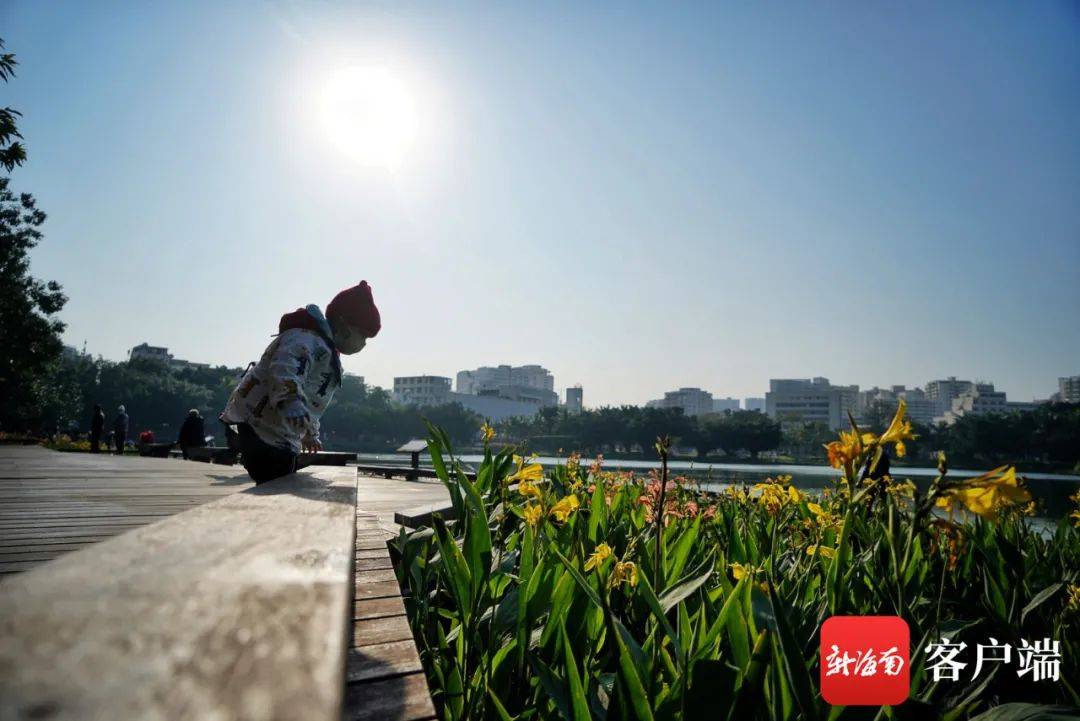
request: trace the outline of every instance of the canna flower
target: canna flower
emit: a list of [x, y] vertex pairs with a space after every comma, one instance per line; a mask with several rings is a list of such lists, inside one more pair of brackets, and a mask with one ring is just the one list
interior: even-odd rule
[[836, 550], [831, 547], [814, 544], [807, 547], [806, 552], [809, 555], [819, 555], [831, 559], [836, 558]]
[[495, 435], [495, 430], [489, 423], [485, 422], [481, 427], [481, 432], [483, 440], [485, 444], [489, 443]]
[[1080, 527], [1080, 489], [1069, 498], [1075, 503], [1077, 508], [1072, 511], [1069, 516], [1073, 521], [1075, 527]]
[[754, 568], [738, 563], [730, 563], [729, 568], [731, 569], [733, 578], [737, 581], [741, 580], [748, 575], [756, 572]]
[[539, 524], [542, 516], [542, 508], [537, 504], [530, 504], [524, 507], [523, 512], [524, 519], [530, 526], [535, 527]]
[[537, 485], [527, 480], [522, 480], [518, 485], [517, 491], [523, 496], [535, 498], [539, 500], [541, 495], [541, 493]]
[[860, 458], [865, 448], [875, 442], [877, 438], [871, 433], [860, 434], [855, 430], [840, 432], [840, 440], [831, 442], [825, 446], [830, 465], [835, 468], [847, 468]]
[[517, 464], [517, 468], [515, 472], [506, 479], [508, 483], [528, 481], [532, 482], [543, 480], [543, 470], [541, 465], [537, 463], [533, 463], [526, 465], [526, 459], [520, 456], [514, 456], [514, 460]]
[[1070, 584], [1067, 589], [1068, 592], [1067, 609], [1073, 612], [1080, 613], [1080, 585]]
[[594, 551], [584, 565], [584, 570], [589, 571], [599, 567], [613, 553], [611, 547], [605, 543], [601, 543], [596, 546]]
[[615, 564], [609, 579], [609, 587], [613, 587], [621, 583], [627, 583], [632, 587], [637, 585], [638, 579], [638, 570], [636, 564], [631, 561], [620, 561]]
[[897, 456], [902, 458], [906, 453], [906, 447], [904, 441], [915, 439], [910, 421], [905, 419], [906, 411], [906, 403], [905, 399], [900, 399], [897, 410], [889, 426], [879, 439], [879, 443], [894, 443]]
[[814, 517], [810, 525], [815, 525], [825, 530], [839, 530], [841, 525], [841, 519], [837, 515], [825, 510], [821, 505], [812, 502], [808, 502], [807, 507]]
[[936, 501], [936, 505], [952, 514], [956, 509], [963, 507], [970, 512], [990, 520], [995, 520], [1003, 507], [1027, 503], [1032, 500], [1028, 491], [1019, 484], [1014, 466], [1002, 466], [983, 475], [962, 481], [956, 485], [947, 489]]
[[569, 517], [579, 506], [579, 501], [576, 495], [568, 495], [557, 502], [551, 509], [550, 514], [560, 523], [567, 521]]

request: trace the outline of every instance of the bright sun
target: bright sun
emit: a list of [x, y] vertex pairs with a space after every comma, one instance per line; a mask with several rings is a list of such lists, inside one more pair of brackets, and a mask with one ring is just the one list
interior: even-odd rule
[[406, 85], [383, 67], [347, 67], [331, 76], [323, 89], [321, 100], [321, 115], [323, 127], [329, 141], [350, 159], [363, 165], [384, 167], [391, 170], [400, 167], [413, 145], [416, 137], [418, 122], [414, 101]]

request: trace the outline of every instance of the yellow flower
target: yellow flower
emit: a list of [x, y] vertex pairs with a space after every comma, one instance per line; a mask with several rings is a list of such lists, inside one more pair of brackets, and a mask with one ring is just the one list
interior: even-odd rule
[[910, 421], [905, 420], [906, 410], [906, 403], [905, 399], [900, 399], [897, 410], [889, 426], [879, 439], [880, 443], [894, 443], [897, 456], [902, 458], [906, 452], [904, 441], [915, 439]]
[[1071, 611], [1080, 612], [1080, 585], [1076, 585], [1070, 584], [1067, 589], [1068, 593], [1067, 608]]
[[836, 557], [836, 549], [826, 546], [820, 546], [815, 544], [807, 547], [806, 552], [810, 555], [819, 555], [831, 559]]
[[1031, 502], [1031, 497], [1027, 490], [1019, 485], [1014, 466], [1002, 466], [975, 478], [968, 479], [949, 489], [936, 501], [936, 505], [952, 513], [962, 505], [970, 512], [987, 519], [994, 520], [1002, 508], [1011, 505]]
[[559, 522], [565, 522], [575, 509], [579, 508], [579, 501], [576, 495], [568, 495], [557, 502], [551, 509], [550, 514]]
[[488, 444], [495, 435], [495, 431], [493, 427], [486, 422], [481, 426], [481, 431], [484, 444]]
[[798, 503], [802, 498], [802, 494], [793, 486], [789, 486], [787, 490], [788, 490], [788, 495], [792, 503]]
[[1070, 513], [1069, 517], [1073, 519], [1075, 527], [1080, 527], [1080, 489], [1069, 498], [1077, 505], [1077, 508]]
[[594, 551], [586, 562], [584, 568], [585, 571], [589, 571], [600, 566], [606, 559], [612, 555], [612, 550], [608, 544], [604, 543], [600, 543], [596, 547]]
[[738, 581], [755, 572], [754, 568], [738, 563], [730, 563], [729, 567], [735, 580]]
[[638, 581], [638, 570], [636, 564], [630, 561], [620, 561], [616, 563], [609, 580], [609, 587], [613, 587], [621, 583], [627, 583], [631, 586], [636, 586]]
[[518, 485], [517, 491], [524, 496], [539, 499], [541, 495], [539, 488], [533, 483], [527, 480], [522, 480]]
[[542, 516], [542, 508], [536, 504], [530, 504], [524, 507], [523, 512], [524, 520], [531, 526], [536, 527], [540, 521]]
[[826, 510], [817, 503], [808, 502], [807, 507], [815, 517], [813, 523], [826, 530], [839, 530], [841, 523], [840, 517]]
[[537, 463], [533, 463], [526, 465], [524, 457], [519, 456], [514, 456], [514, 460], [517, 464], [517, 468], [515, 472], [506, 479], [508, 483], [527, 481], [535, 482], [543, 479], [543, 469], [541, 465]]

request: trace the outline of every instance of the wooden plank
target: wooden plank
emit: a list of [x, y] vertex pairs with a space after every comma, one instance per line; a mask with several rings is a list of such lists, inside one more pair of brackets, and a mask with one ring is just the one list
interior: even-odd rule
[[423, 673], [418, 672], [409, 674], [394, 676], [366, 683], [348, 683], [345, 701], [345, 713], [343, 718], [353, 721], [385, 721], [390, 718], [396, 721], [420, 721], [435, 718], [435, 712], [428, 689], [426, 679]]
[[354, 468], [326, 468], [306, 471], [236, 493], [65, 556], [0, 583], [0, 718], [13, 718], [48, 708], [50, 719], [105, 718], [233, 719], [248, 718], [338, 719], [341, 715], [349, 603], [352, 596], [356, 485]]
[[[58, 550], [71, 551], [253, 486], [242, 469], [187, 463], [165, 459], [55, 452], [39, 447], [13, 448], [0, 446], [0, 553], [34, 552], [19, 561], [47, 562]], [[5, 570], [26, 569], [26, 565], [6, 566]]]
[[347, 683], [369, 682], [390, 676], [421, 671], [423, 667], [413, 641], [409, 639], [385, 644], [375, 649], [369, 648], [354, 648], [349, 650], [347, 658]]

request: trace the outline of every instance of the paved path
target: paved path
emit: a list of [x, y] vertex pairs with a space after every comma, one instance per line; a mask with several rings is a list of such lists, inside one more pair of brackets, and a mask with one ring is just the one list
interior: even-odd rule
[[35, 446], [4, 446], [0, 446], [0, 576], [26, 570], [66, 553], [253, 486], [242, 467], [217, 466], [180, 460], [57, 452]]

